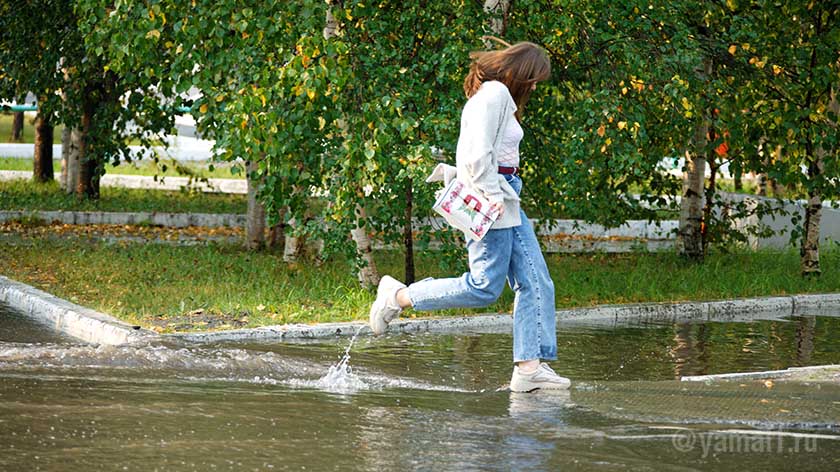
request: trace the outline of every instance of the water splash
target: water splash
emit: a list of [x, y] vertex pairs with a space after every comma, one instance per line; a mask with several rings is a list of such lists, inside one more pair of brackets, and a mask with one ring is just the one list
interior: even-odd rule
[[244, 378], [267, 374], [285, 376], [319, 370], [319, 366], [306, 361], [282, 356], [272, 352], [258, 352], [234, 348], [169, 347], [160, 345], [128, 346], [55, 345], [51, 344], [33, 345], [4, 343], [0, 348], [0, 371], [27, 369], [50, 369], [86, 368], [166, 372], [176, 376], [223, 372], [232, 376]]
[[[123, 376], [122, 372], [131, 372], [131, 382], [160, 382], [163, 378], [168, 382], [222, 382], [279, 385], [293, 388], [314, 389], [345, 394], [365, 390], [390, 389], [406, 389], [461, 392], [465, 390], [445, 385], [434, 385], [412, 379], [366, 371], [362, 375], [350, 367], [350, 353], [359, 332], [357, 330], [339, 363], [332, 366], [276, 353], [226, 347], [208, 348], [191, 346], [187, 347], [156, 345], [134, 346], [97, 346], [70, 344], [46, 344], [0, 343], [0, 379], [19, 375], [46, 378], [79, 378], [115, 381]], [[317, 377], [327, 370], [327, 375]]]
[[359, 326], [346, 349], [342, 358], [338, 363], [330, 367], [326, 375], [320, 378], [316, 383], [317, 387], [329, 391], [340, 393], [352, 393], [359, 390], [368, 389], [369, 385], [363, 381], [360, 377], [354, 374], [350, 365], [350, 353], [354, 343], [363, 326]]

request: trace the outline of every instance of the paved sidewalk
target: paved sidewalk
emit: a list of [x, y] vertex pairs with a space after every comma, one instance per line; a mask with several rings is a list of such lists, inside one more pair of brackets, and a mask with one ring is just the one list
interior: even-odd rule
[[[224, 179], [212, 178], [206, 183], [198, 181], [191, 182], [189, 177], [168, 177], [155, 179], [154, 177], [149, 176], [114, 174], [106, 174], [102, 179], [99, 185], [107, 187], [118, 187], [136, 189], [147, 189], [176, 191], [186, 187], [194, 188], [209, 193], [247, 194], [247, 183], [245, 179]], [[32, 171], [18, 171], [0, 170], [0, 181], [6, 181], [32, 178]]]
[[[167, 146], [155, 146], [150, 149], [137, 145], [128, 146], [133, 159], [152, 159], [156, 155], [165, 158], [173, 158], [179, 161], [201, 161], [210, 160], [213, 156], [213, 141], [198, 139], [193, 136], [181, 136], [167, 135], [162, 139], [167, 142]], [[34, 145], [29, 143], [0, 143], [0, 157], [32, 158], [34, 154]], [[61, 156], [62, 144], [53, 144], [53, 156]], [[189, 125], [182, 124], [179, 128], [189, 129]]]

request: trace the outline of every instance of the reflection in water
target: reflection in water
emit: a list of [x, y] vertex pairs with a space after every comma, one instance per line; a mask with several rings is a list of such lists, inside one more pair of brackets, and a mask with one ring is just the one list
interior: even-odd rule
[[684, 374], [686, 362], [695, 357], [696, 353], [692, 344], [691, 337], [691, 329], [692, 325], [689, 323], [677, 323], [674, 327], [674, 344], [670, 351], [671, 355], [674, 360], [674, 368], [675, 378], [678, 379]]
[[796, 366], [805, 366], [809, 365], [814, 349], [814, 342], [816, 319], [814, 316], [804, 316], [797, 319], [796, 338]]
[[554, 419], [562, 416], [562, 410], [573, 406], [571, 402], [571, 393], [567, 390], [551, 390], [543, 392], [533, 393], [510, 392], [510, 402], [508, 410], [510, 417], [517, 420], [531, 422], [536, 424], [546, 420], [555, 423]]
[[[833, 363], [820, 353], [815, 360], [816, 344], [822, 343], [824, 350], [830, 352], [835, 350], [836, 341], [829, 337], [817, 340], [817, 316], [797, 316], [790, 320], [738, 323], [708, 323], [684, 322], [671, 324], [672, 342], [667, 349], [673, 364], [673, 378], [678, 379], [683, 376], [702, 375], [714, 373], [784, 369], [790, 367]], [[827, 324], [837, 323], [837, 319], [829, 318]]]
[[515, 460], [507, 462], [511, 470], [517, 469], [524, 470], [536, 470], [550, 462], [551, 456], [555, 449], [555, 441], [546, 439], [547, 434], [529, 434], [530, 430], [540, 431], [544, 433], [559, 432], [569, 428], [566, 409], [570, 407], [570, 392], [566, 390], [558, 390], [533, 393], [510, 392], [510, 400], [508, 413], [514, 424], [521, 427], [523, 431], [519, 434], [512, 434], [505, 437], [504, 448], [510, 451], [519, 451]]
[[698, 329], [696, 346], [697, 348], [696, 363], [697, 367], [693, 370], [698, 373], [693, 375], [703, 375], [709, 370], [710, 352], [709, 340], [710, 338], [710, 330], [708, 325], [704, 324], [699, 324]]
[[[480, 389], [489, 384], [489, 381], [483, 360], [487, 353], [482, 345], [479, 337], [471, 336], [466, 336], [453, 339], [453, 363], [459, 369], [459, 373], [464, 379], [468, 379], [468, 388], [475, 389]], [[513, 366], [511, 359], [510, 365], [511, 371]]]
[[[708, 371], [710, 366], [709, 332], [708, 326], [704, 324], [682, 322], [673, 324], [674, 335], [673, 339], [674, 343], [670, 349], [670, 355], [674, 362], [674, 378], [679, 380], [682, 376], [697, 375], [705, 375]], [[696, 335], [692, 333], [696, 331]]]

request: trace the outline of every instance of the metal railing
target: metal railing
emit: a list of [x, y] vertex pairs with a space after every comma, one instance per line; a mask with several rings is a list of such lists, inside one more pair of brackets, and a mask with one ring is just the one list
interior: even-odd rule
[[[37, 105], [0, 105], [0, 112], [18, 112], [37, 111], [38, 109]], [[191, 113], [192, 109], [190, 108], [192, 107], [180, 106], [175, 108], [175, 112], [181, 114], [186, 114]]]
[[22, 112], [31, 111], [37, 111], [37, 105], [0, 105], [0, 111]]

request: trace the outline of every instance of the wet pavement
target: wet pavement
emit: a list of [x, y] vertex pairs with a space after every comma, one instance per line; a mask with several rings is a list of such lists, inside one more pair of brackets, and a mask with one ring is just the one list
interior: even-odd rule
[[556, 470], [568, 467], [585, 470], [761, 470], [795, 466], [799, 470], [838, 470], [840, 458], [840, 388], [836, 383], [743, 381], [727, 382], [679, 382], [680, 376], [840, 363], [839, 317], [804, 317], [743, 323], [633, 323], [615, 327], [579, 326], [562, 328], [558, 334], [559, 358], [554, 367], [575, 382], [570, 392], [517, 394], [502, 389], [510, 377], [511, 336], [505, 334], [411, 335], [358, 338], [350, 353], [351, 372], [340, 382], [324, 384], [323, 377], [343, 354], [349, 339], [287, 344], [239, 344], [193, 345], [177, 343], [114, 347], [87, 346], [58, 337], [0, 307], [0, 470]]

